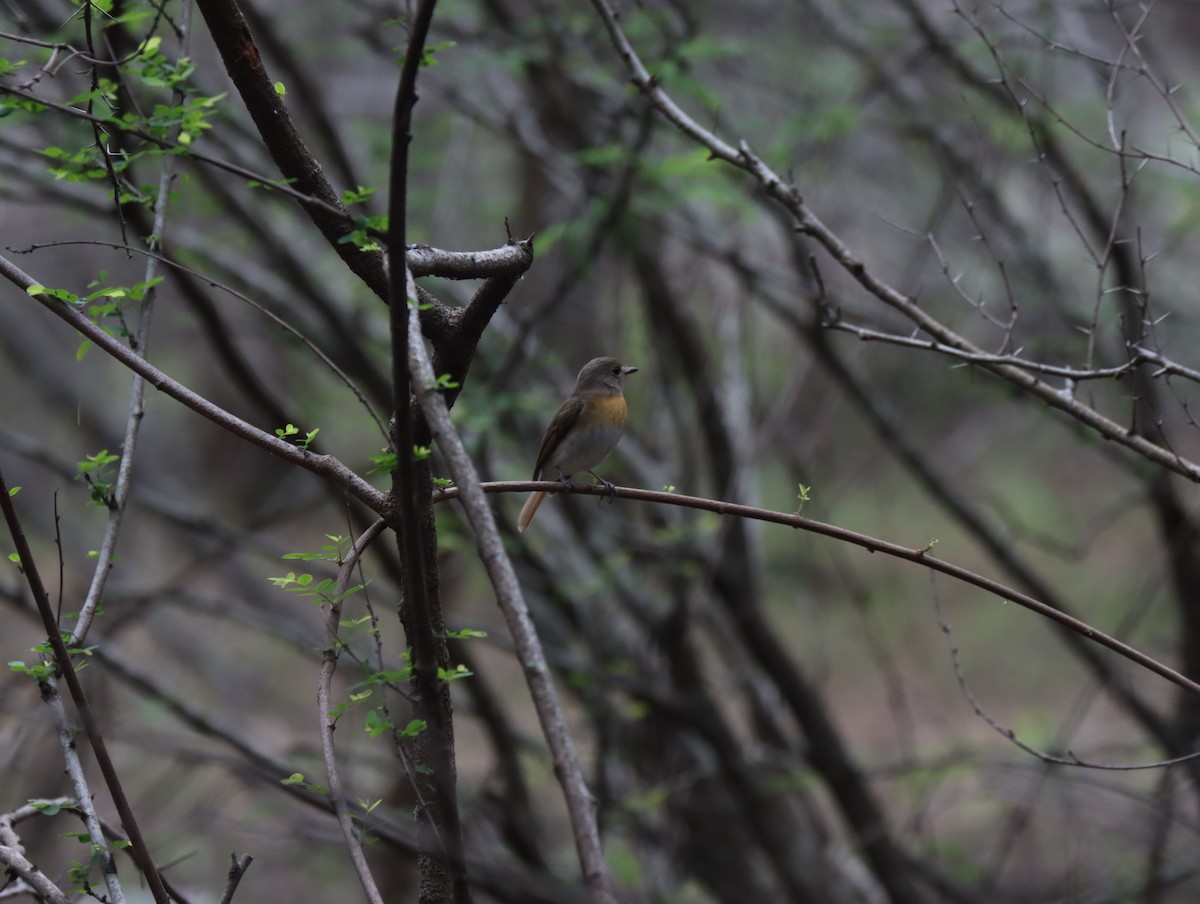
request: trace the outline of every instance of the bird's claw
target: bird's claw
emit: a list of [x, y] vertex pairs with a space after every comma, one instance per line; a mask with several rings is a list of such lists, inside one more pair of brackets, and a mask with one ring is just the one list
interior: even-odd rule
[[596, 486], [603, 486], [606, 492], [600, 499], [598, 504], [602, 504], [606, 498], [611, 505], [616, 496], [616, 488], [615, 484], [593, 473], [591, 474], [597, 481]]

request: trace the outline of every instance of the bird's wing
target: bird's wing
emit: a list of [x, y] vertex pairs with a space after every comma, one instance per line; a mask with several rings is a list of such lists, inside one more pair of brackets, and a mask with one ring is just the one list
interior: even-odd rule
[[585, 405], [584, 398], [572, 397], [565, 401], [555, 415], [546, 431], [538, 451], [532, 479], [537, 480], [548, 461], [563, 439], [570, 431], [578, 419]]

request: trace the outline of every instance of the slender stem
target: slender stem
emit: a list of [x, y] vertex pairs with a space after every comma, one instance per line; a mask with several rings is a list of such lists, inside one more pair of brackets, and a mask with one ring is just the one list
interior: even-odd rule
[[[141, 426], [145, 413], [144, 403], [146, 382], [144, 377], [134, 371], [131, 380], [128, 410], [119, 466], [104, 534], [98, 551], [91, 581], [68, 645], [78, 645], [85, 639], [105, 587], [113, 562], [127, 503], [133, 483], [133, 472]], [[166, 228], [166, 215], [176, 163], [175, 155], [161, 156], [161, 169], [149, 246], [152, 253], [145, 259], [143, 283], [151, 283], [158, 274], [159, 260], [153, 253], [160, 248]], [[138, 324], [130, 344], [133, 352], [143, 358], [147, 357], [156, 291], [152, 285], [146, 292], [139, 306]], [[179, 55], [186, 56], [189, 49], [191, 1], [183, 3]], [[174, 103], [182, 103], [184, 96], [183, 88], [177, 87], [173, 93]]]
[[169, 898], [149, 852], [104, 741], [55, 619], [55, 615], [2, 474], [0, 472], [0, 507], [17, 551], [22, 571], [38, 609], [61, 676], [67, 685], [81, 722], [122, 823], [129, 837], [134, 858], [143, 874], [157, 904], [168, 904]]
[[[932, 547], [910, 548], [795, 514], [667, 492], [618, 487], [611, 488], [578, 484], [568, 489], [560, 482], [535, 481], [482, 482], [478, 487], [485, 493], [525, 493], [533, 491], [604, 496], [678, 506], [783, 525], [823, 535], [859, 546], [872, 553], [876, 552], [922, 565], [1010, 601], [1052, 620], [1140, 665], [1185, 690], [1200, 696], [1200, 684], [1136, 649], [1084, 622], [1013, 588], [954, 564], [934, 558], [930, 551]], [[434, 503], [465, 497], [464, 487], [456, 486], [436, 492]]]
[[356, 566], [363, 552], [382, 532], [386, 526], [386, 521], [377, 520], [357, 540], [342, 563], [325, 619], [325, 643], [318, 685], [318, 704], [323, 758], [329, 785], [329, 794], [358, 878], [368, 901], [372, 904], [383, 904], [383, 898], [367, 862], [360, 835], [356, 830], [347, 804], [337, 760], [334, 739], [335, 721], [331, 716], [331, 690], [340, 650], [338, 631], [343, 599]]

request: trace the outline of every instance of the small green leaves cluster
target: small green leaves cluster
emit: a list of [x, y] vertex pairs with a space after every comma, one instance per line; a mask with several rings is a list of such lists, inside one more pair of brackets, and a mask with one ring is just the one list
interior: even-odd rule
[[[355, 824], [355, 831], [365, 841], [369, 841], [364, 827], [365, 823], [365, 817], [372, 813], [382, 802], [382, 798], [371, 801], [363, 799], [357, 799], [359, 811], [350, 814], [352, 820]], [[328, 798], [330, 791], [328, 787], [311, 783], [305, 780], [304, 774], [296, 772], [279, 782], [284, 786], [294, 786]]]
[[341, 197], [342, 203], [348, 207], [367, 202], [376, 192], [375, 188], [359, 186], [355, 189], [344, 191]]
[[367, 216], [363, 215], [357, 215], [353, 217], [354, 229], [337, 239], [337, 244], [352, 244], [360, 250], [366, 252], [380, 251], [383, 247], [374, 236], [387, 232], [389, 220], [386, 215]]
[[488, 636], [487, 632], [468, 628], [456, 630], [446, 629], [443, 635], [448, 639], [453, 640], [457, 640], [477, 638], [485, 638]]
[[421, 67], [426, 68], [431, 68], [438, 65], [437, 55], [443, 51], [450, 49], [458, 45], [456, 41], [444, 41], [424, 46], [422, 53]]
[[398, 458], [396, 453], [387, 449], [383, 449], [379, 454], [369, 456], [372, 465], [366, 472], [368, 476], [390, 474], [395, 470], [398, 463]]
[[77, 463], [77, 479], [81, 479], [89, 485], [90, 503], [112, 508], [115, 503], [114, 494], [115, 485], [110, 481], [113, 477], [113, 466], [121, 456], [102, 450], [94, 455], [90, 455]]
[[[385, 448], [379, 454], [369, 456], [372, 465], [367, 471], [367, 475], [377, 475], [388, 474], [395, 470], [398, 462], [396, 453]], [[413, 444], [412, 448], [413, 462], [422, 462], [428, 459], [432, 454], [432, 449], [427, 446]]]
[[[41, 149], [41, 153], [50, 163], [48, 170], [56, 179], [76, 183], [109, 180], [109, 170], [118, 175], [124, 173], [134, 162], [143, 157], [184, 152], [207, 130], [220, 102], [226, 94], [196, 96], [177, 104], [158, 103], [151, 106], [149, 114], [144, 116], [132, 112], [99, 116], [102, 126], [100, 146], [93, 141], [75, 151], [54, 145]], [[101, 78], [98, 86], [71, 99], [71, 105], [77, 107], [92, 105], [101, 109], [114, 108], [117, 98], [117, 82]], [[175, 143], [178, 147], [165, 148], [149, 140], [118, 152], [109, 149], [106, 160], [101, 147], [110, 148], [112, 132], [142, 132], [158, 140]], [[191, 68], [180, 69], [178, 62], [169, 70], [161, 65], [148, 77], [156, 81], [184, 78]]]
[[[80, 843], [90, 845], [90, 855], [87, 862], [73, 860], [68, 871], [68, 877], [75, 885], [71, 892], [95, 896], [92, 891], [91, 878], [93, 872], [101, 872], [105, 869], [107, 860], [104, 848], [99, 844], [93, 842], [89, 832], [65, 832], [62, 836], [74, 838]], [[130, 847], [131, 842], [125, 840], [111, 841], [109, 847], [112, 852]]]
[[[278, 588], [312, 601], [317, 604], [327, 603], [339, 606], [344, 600], [365, 588], [366, 584], [358, 584], [340, 593], [331, 593], [337, 582], [329, 577], [318, 581], [312, 574], [289, 572], [284, 576], [267, 579]], [[350, 541], [348, 536], [332, 535], [325, 535], [332, 542], [321, 547], [319, 552], [311, 553], [298, 552], [286, 554], [282, 558], [291, 560], [314, 561], [329, 561], [341, 566]]]
[[448, 669], [439, 667], [437, 671], [438, 680], [447, 683], [472, 676], [475, 674], [464, 665], [460, 664], [451, 669]]
[[[94, 114], [101, 130], [98, 139], [89, 127], [79, 147], [51, 145], [40, 150], [54, 179], [76, 183], [99, 182], [110, 186], [114, 175], [119, 183], [115, 189], [122, 203], [153, 204], [158, 190], [152, 186], [135, 187], [122, 177], [139, 158], [186, 152], [212, 125], [212, 120], [226, 94], [205, 95], [195, 91], [190, 82], [196, 68], [193, 60], [185, 56], [174, 60], [162, 51], [162, 38], [154, 35], [147, 38], [122, 68], [126, 88], [137, 84], [143, 89], [123, 113], [120, 108], [124, 102], [120, 82], [101, 76], [95, 85], [67, 100], [66, 105]], [[0, 100], [0, 116], [19, 110], [38, 113], [47, 109], [35, 101], [9, 95]], [[14, 73], [23, 63], [0, 60], [0, 77]], [[127, 141], [112, 141], [116, 133], [133, 133]]]
[[[128, 286], [105, 286], [108, 271], [102, 271], [97, 278], [87, 285], [93, 291], [82, 297], [65, 289], [56, 289], [38, 284], [28, 287], [26, 291], [29, 296], [50, 298], [70, 304], [86, 308], [88, 314], [107, 334], [127, 339], [132, 335], [125, 321], [122, 305], [127, 302], [142, 302], [153, 288], [163, 281], [163, 276]], [[84, 340], [76, 351], [76, 360], [81, 360], [93, 343], [89, 340]]]
[[279, 438], [287, 440], [306, 452], [321, 429], [319, 427], [305, 434], [303, 438], [299, 438], [300, 430], [294, 424], [288, 423], [285, 427], [276, 429], [275, 433]]
[[[41, 658], [30, 665], [20, 660], [9, 661], [7, 665], [11, 671], [31, 677], [40, 683], [58, 676], [59, 670], [49, 641], [44, 641], [30, 649]], [[70, 656], [91, 657], [96, 649], [96, 645], [67, 647]], [[87, 662], [80, 662], [75, 667], [76, 672], [82, 671], [86, 666]], [[68, 638], [69, 634], [62, 634], [64, 641]]]
[[[98, 277], [88, 284], [88, 288], [95, 288], [94, 292], [82, 297], [65, 289], [55, 289], [39, 284], [29, 286], [26, 290], [27, 294], [34, 297], [42, 296], [77, 305], [83, 305], [103, 299], [128, 299], [134, 301], [142, 301], [150, 290], [163, 281], [163, 277], [156, 277], [145, 282], [121, 287], [106, 287], [107, 271], [101, 271]], [[96, 316], [95, 308], [92, 315]]]
[[320, 547], [320, 551], [313, 553], [293, 553], [285, 554], [282, 558], [292, 560], [302, 560], [311, 561], [315, 560], [328, 561], [341, 565], [344, 561], [345, 554], [350, 548], [350, 537], [343, 535], [324, 535], [331, 542]]
[[[378, 251], [383, 249], [374, 236], [387, 233], [389, 222], [387, 215], [354, 215], [354, 230], [338, 238], [338, 244], [351, 244], [363, 251]], [[375, 192], [374, 188], [360, 186], [355, 189], [343, 192], [341, 199], [343, 204], [348, 207], [366, 202]]]
[[[366, 472], [367, 476], [387, 475], [395, 470], [398, 462], [396, 453], [384, 448], [379, 454], [368, 456], [372, 463]], [[432, 448], [425, 446], [413, 445], [413, 461], [420, 462], [427, 460], [432, 453]], [[444, 489], [453, 485], [453, 479], [433, 477], [432, 482], [438, 488]]]
[[52, 801], [36, 799], [31, 799], [26, 802], [34, 808], [41, 812], [42, 815], [49, 816], [54, 816], [65, 810], [71, 812], [78, 812], [77, 806], [73, 804], [63, 804], [56, 801]]
[[811, 499], [811, 493], [812, 487], [798, 482], [798, 506], [794, 514], [800, 515], [804, 507]]
[[320, 795], [329, 795], [329, 790], [327, 787], [310, 783], [306, 781], [303, 773], [296, 772], [279, 782], [284, 786], [296, 786], [303, 790], [307, 790]]
[[137, 55], [131, 62], [127, 71], [139, 78], [143, 85], [153, 88], [184, 89], [195, 68], [194, 62], [189, 57], [182, 57], [177, 60], [171, 60], [164, 54], [160, 50], [162, 40], [160, 36], [151, 36], [139, 47]]
[[316, 604], [339, 604], [352, 595], [364, 589], [365, 584], [358, 584], [341, 593], [330, 593], [336, 585], [336, 580], [328, 578], [317, 581], [313, 574], [289, 572], [285, 576], [268, 578], [271, 582], [280, 589], [296, 594], [302, 598], [311, 600]]

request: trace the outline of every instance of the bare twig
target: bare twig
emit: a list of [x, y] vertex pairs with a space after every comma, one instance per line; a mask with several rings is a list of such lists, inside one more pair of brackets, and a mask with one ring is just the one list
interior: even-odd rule
[[247, 853], [239, 858], [235, 853], [231, 853], [231, 863], [225, 888], [218, 904], [231, 904], [234, 895], [241, 880], [251, 864], [253, 857]]
[[325, 625], [325, 641], [317, 693], [323, 758], [329, 785], [330, 797], [357, 875], [367, 899], [372, 904], [383, 904], [383, 899], [366, 859], [361, 839], [356, 830], [346, 803], [334, 743], [335, 720], [331, 716], [331, 689], [341, 645], [338, 632], [343, 599], [361, 555], [386, 527], [386, 522], [381, 519], [373, 523], [355, 542], [339, 568], [338, 577], [326, 612]]
[[[1109, 635], [1028, 595], [957, 565], [934, 558], [929, 547], [909, 548], [846, 529], [793, 514], [680, 494], [621, 487], [608, 488], [581, 484], [568, 489], [560, 482], [535, 481], [482, 482], [479, 486], [484, 493], [524, 493], [535, 491], [604, 496], [685, 507], [737, 517], [749, 518], [805, 530], [857, 545], [873, 553], [877, 552], [922, 565], [994, 594], [1052, 620], [1138, 664], [1193, 694], [1200, 696], [1200, 685], [1162, 663]], [[461, 487], [455, 486], [435, 492], [434, 502], [458, 498], [463, 491]]]
[[937, 621], [946, 641], [957, 683], [964, 696], [976, 715], [994, 731], [1023, 751], [1046, 764], [1053, 765], [1073, 766], [1104, 771], [1135, 771], [1165, 768], [1200, 758], [1200, 751], [1163, 760], [1142, 763], [1122, 764], [1107, 764], [1081, 759], [1068, 749], [1065, 755], [1052, 754], [1036, 748], [1020, 739], [1014, 730], [1003, 725], [985, 710], [970, 688], [961, 664], [958, 648], [954, 640], [953, 630], [943, 612], [940, 596], [935, 592], [933, 597]]
[[[21, 821], [42, 813], [42, 807], [28, 804], [8, 813], [0, 814], [0, 862], [7, 872], [18, 877], [28, 886], [28, 891], [47, 904], [68, 904], [70, 898], [25, 856], [24, 848], [14, 826]], [[43, 805], [69, 806], [75, 802], [69, 798], [60, 798], [53, 800], [37, 801]]]
[[[92, 577], [68, 645], [77, 645], [84, 641], [110, 574], [130, 492], [140, 433], [145, 414], [145, 379], [135, 371], [131, 378], [128, 409], [118, 471], [108, 508], [108, 516], [93, 570]], [[130, 343], [131, 351], [143, 359], [147, 356], [156, 290], [152, 282], [158, 274], [159, 262], [153, 253], [161, 247], [166, 228], [166, 215], [175, 169], [175, 156], [163, 154], [151, 236], [149, 240], [151, 254], [145, 260], [143, 282], [149, 285], [139, 306], [137, 327]], [[186, 55], [189, 46], [191, 2], [186, 0], [183, 4], [180, 53]], [[182, 88], [177, 86], [173, 92], [174, 103], [181, 103], [184, 96]], [[119, 194], [114, 176], [113, 200], [120, 212]], [[121, 217], [122, 239], [125, 240], [125, 219]], [[88, 39], [91, 44], [91, 29], [88, 25]], [[101, 147], [107, 161], [109, 152]], [[95, 83], [96, 71], [93, 67], [92, 74]]]

